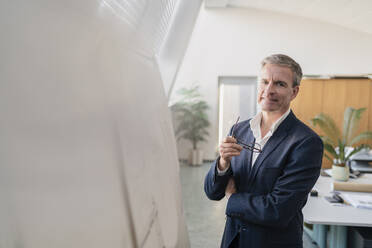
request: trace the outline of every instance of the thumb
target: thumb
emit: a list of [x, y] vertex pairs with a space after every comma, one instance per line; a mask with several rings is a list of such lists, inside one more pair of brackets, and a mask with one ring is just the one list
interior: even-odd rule
[[234, 179], [232, 178], [230, 178], [228, 183], [229, 185], [234, 186], [235, 184]]

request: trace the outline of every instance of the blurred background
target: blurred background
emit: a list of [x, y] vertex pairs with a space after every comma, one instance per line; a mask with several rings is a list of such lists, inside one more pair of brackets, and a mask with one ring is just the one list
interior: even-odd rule
[[[89, 0], [76, 1], [35, 0], [2, 0], [0, 4], [0, 114], [0, 191], [2, 198], [0, 206], [0, 247], [219, 247], [224, 226], [226, 201], [213, 202], [204, 197], [203, 178], [218, 154], [217, 147], [239, 115], [243, 121], [259, 111], [256, 103], [257, 77], [261, 60], [270, 54], [281, 53], [291, 56], [301, 65], [304, 73], [299, 94], [291, 106], [296, 116], [320, 134], [324, 134], [320, 127], [311, 125], [310, 120], [322, 112], [329, 115], [341, 130], [346, 107], [365, 108], [356, 127], [357, 132], [372, 130], [372, 2], [365, 0], [288, 0], [284, 1], [266, 0]], [[304, 247], [325, 247], [308, 234], [304, 233]], [[323, 169], [331, 168], [333, 164], [324, 158]]]

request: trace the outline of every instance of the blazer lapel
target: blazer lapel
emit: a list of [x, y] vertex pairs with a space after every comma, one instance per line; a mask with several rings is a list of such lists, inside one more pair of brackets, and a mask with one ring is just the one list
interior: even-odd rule
[[253, 166], [250, 177], [250, 183], [252, 183], [257, 174], [258, 170], [264, 161], [278, 146], [278, 145], [284, 141], [288, 134], [288, 131], [294, 123], [296, 119], [296, 118], [292, 111], [291, 111], [287, 118], [283, 121], [273, 135], [268, 141], [264, 147], [262, 151], [258, 156]]
[[[240, 190], [245, 191], [246, 189], [246, 185], [249, 184], [249, 180], [252, 166], [251, 167], [252, 156], [252, 152], [251, 150], [243, 149], [239, 157], [239, 159], [241, 162], [241, 166], [236, 168], [235, 169], [240, 171], [239, 172], [239, 176], [235, 178], [238, 191]], [[246, 144], [250, 144], [254, 143], [255, 139], [253, 134], [250, 128], [249, 128], [243, 133], [245, 134], [238, 137], [239, 139], [240, 140]], [[233, 170], [234, 171], [234, 167]]]
[[[247, 174], [248, 176], [252, 166], [252, 151], [250, 150], [245, 150], [245, 157], [244, 161], [246, 162], [244, 168], [245, 166], [244, 170]], [[247, 133], [247, 135], [243, 142], [247, 144], [253, 144], [255, 141], [254, 135], [253, 134], [250, 128]]]

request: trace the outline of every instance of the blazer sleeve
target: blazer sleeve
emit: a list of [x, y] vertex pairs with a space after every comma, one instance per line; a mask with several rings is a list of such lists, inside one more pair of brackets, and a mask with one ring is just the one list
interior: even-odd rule
[[214, 162], [211, 167], [205, 178], [204, 186], [204, 190], [207, 196], [210, 200], [221, 200], [225, 195], [225, 190], [229, 179], [232, 175], [233, 173], [232, 172], [231, 165], [224, 175], [218, 175], [217, 168], [219, 161], [220, 157], [218, 157]]
[[272, 191], [265, 195], [260, 195], [249, 193], [239, 193], [232, 194], [228, 201], [226, 209], [226, 215], [239, 218], [245, 221], [256, 224], [275, 227], [285, 227], [304, 205], [307, 199], [308, 194], [316, 182], [320, 173], [323, 151], [323, 143], [318, 136], [312, 136], [307, 138], [294, 148], [290, 155], [282, 174], [278, 177]]
[[[207, 196], [210, 200], [216, 200], [218, 201], [222, 199], [225, 195], [225, 190], [229, 179], [233, 174], [231, 163], [229, 168], [224, 175], [218, 175], [217, 169], [218, 163], [219, 165], [220, 156], [218, 156], [218, 157], [213, 163], [210, 169], [205, 178], [204, 185], [204, 190]], [[233, 127], [231, 127], [229, 131], [228, 136], [231, 136], [232, 131]]]

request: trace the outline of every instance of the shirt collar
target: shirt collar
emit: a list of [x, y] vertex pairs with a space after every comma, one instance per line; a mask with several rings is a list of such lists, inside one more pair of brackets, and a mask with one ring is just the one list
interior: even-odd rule
[[273, 133], [285, 119], [288, 116], [290, 112], [290, 107], [271, 127], [270, 129]]
[[[255, 138], [257, 139], [261, 139], [261, 134], [260, 125], [262, 117], [262, 113], [261, 111], [251, 119], [250, 122], [251, 129]], [[290, 111], [290, 107], [278, 120], [273, 123], [270, 129], [271, 136], [275, 131], [276, 131], [279, 126], [286, 118], [289, 115]]]

